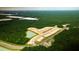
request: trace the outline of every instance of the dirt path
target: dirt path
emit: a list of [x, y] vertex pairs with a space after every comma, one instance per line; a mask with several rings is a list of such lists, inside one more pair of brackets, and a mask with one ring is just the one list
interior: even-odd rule
[[19, 50], [20, 50], [24, 48], [26, 46], [24, 45], [19, 45], [13, 44], [6, 42], [0, 40], [0, 46], [6, 48], [10, 50], [16, 50], [14, 51]]

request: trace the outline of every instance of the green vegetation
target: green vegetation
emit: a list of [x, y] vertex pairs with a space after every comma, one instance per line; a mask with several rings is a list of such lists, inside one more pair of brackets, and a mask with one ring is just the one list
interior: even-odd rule
[[1, 22], [0, 23], [0, 40], [2, 40], [13, 43], [18, 44], [25, 44], [29, 39], [24, 36], [26, 36], [25, 32], [26, 34], [27, 28], [29, 25], [28, 26], [25, 24], [26, 22], [28, 23], [31, 22], [29, 23], [33, 22], [31, 21], [32, 22], [28, 21], [24, 22], [26, 21], [21, 21], [15, 20], [15, 21]]
[[22, 20], [24, 21], [20, 20], [16, 20], [4, 22], [0, 22], [0, 40], [2, 40], [13, 43], [18, 44], [25, 44], [29, 39], [24, 36], [26, 36], [25, 32], [26, 32], [28, 27], [32, 27], [41, 28], [48, 26], [58, 25], [61, 26], [62, 24], [66, 24], [66, 23], [70, 24], [70, 29], [69, 31], [65, 31], [61, 33], [55, 37], [55, 41], [53, 45], [52, 43], [52, 46], [48, 48], [42, 47], [44, 46], [33, 47], [27, 48], [27, 47], [22, 50], [30, 50], [35, 51], [33, 50], [38, 51], [46, 51], [50, 50], [51, 51], [55, 50], [55, 51], [59, 50], [57, 51], [64, 50], [79, 50], [78, 45], [79, 47], [79, 34], [78, 36], [79, 32], [79, 28], [72, 28], [75, 27], [79, 27], [79, 11], [18, 11], [20, 12], [16, 11], [10, 11], [13, 12], [18, 13], [18, 15], [22, 16], [35, 17], [39, 18], [39, 21], [30, 21]]
[[29, 47], [27, 47], [22, 50], [24, 51], [26, 50], [31, 51], [60, 51], [69, 50], [67, 51], [79, 50], [78, 45], [79, 47], [79, 35], [77, 35], [79, 32], [79, 28], [73, 28], [75, 29], [71, 28], [69, 31], [65, 31], [56, 36], [55, 37], [55, 41], [56, 42], [52, 43], [52, 46], [48, 48], [42, 46], [32, 47], [27, 48]]

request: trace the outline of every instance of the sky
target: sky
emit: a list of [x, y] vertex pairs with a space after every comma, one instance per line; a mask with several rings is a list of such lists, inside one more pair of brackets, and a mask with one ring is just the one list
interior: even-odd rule
[[79, 10], [79, 7], [0, 7], [0, 10]]

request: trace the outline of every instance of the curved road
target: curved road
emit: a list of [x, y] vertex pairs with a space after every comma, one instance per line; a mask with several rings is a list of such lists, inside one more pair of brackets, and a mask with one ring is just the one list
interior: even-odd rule
[[[6, 50], [20, 50], [24, 48], [26, 46], [24, 45], [19, 45], [13, 44], [6, 42], [0, 40], [0, 46], [6, 48]], [[1, 49], [3, 49], [2, 47]]]

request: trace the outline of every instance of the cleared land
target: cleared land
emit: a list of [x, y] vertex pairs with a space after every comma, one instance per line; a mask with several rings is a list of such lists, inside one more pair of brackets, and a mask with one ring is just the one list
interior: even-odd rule
[[52, 47], [46, 48], [42, 46], [30, 48], [27, 48], [27, 47], [22, 50], [33, 50], [38, 51], [36, 50], [40, 51], [38, 50], [44, 51], [48, 51], [48, 50], [52, 51], [55, 50], [53, 51], [58, 50], [56, 51], [63, 50], [71, 50], [69, 51], [74, 50], [79, 50], [78, 45], [79, 47], [79, 34], [78, 36], [79, 32], [79, 28], [72, 28], [75, 27], [79, 27], [79, 11], [10, 11], [12, 12], [8, 11], [4, 13], [16, 13], [21, 16], [35, 17], [39, 18], [39, 21], [21, 21], [23, 20], [17, 21], [19, 20], [14, 21], [2, 22], [0, 22], [0, 40], [2, 40], [13, 43], [18, 44], [25, 44], [27, 40], [28, 41], [30, 39], [26, 38], [25, 37], [26, 32], [25, 34], [26, 30], [27, 32], [27, 28], [31, 27], [42, 28], [44, 27], [56, 25], [56, 24], [60, 26], [58, 27], [62, 27], [60, 25], [68, 23], [69, 25], [70, 23], [70, 29], [69, 31], [65, 31], [55, 37], [55, 41], [56, 39], [55, 43], [51, 46]]

